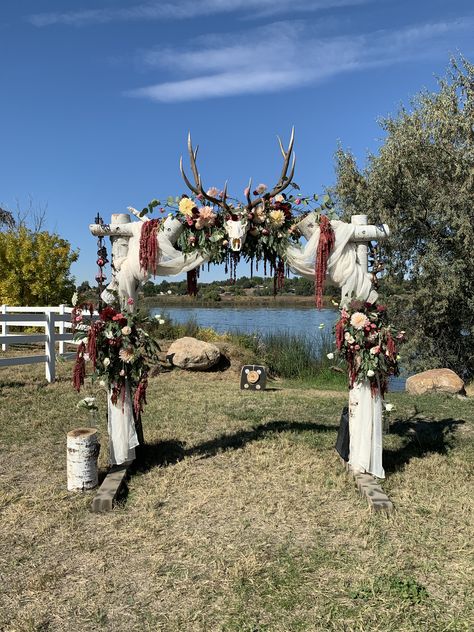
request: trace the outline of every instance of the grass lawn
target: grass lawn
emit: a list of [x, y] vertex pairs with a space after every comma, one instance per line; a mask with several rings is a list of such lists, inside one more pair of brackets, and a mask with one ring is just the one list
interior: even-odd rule
[[[88, 418], [74, 408], [79, 398], [70, 385], [71, 363], [60, 363], [57, 383], [45, 385], [42, 365], [0, 369], [0, 631], [84, 630], [193, 632], [402, 631], [470, 631], [474, 629], [473, 543], [474, 399], [462, 400], [438, 396], [414, 398], [402, 393], [387, 397], [396, 405], [391, 434], [385, 438], [387, 478], [383, 486], [397, 507], [391, 516], [372, 514], [341, 466], [333, 449], [341, 410], [347, 399], [346, 392], [316, 390], [309, 384], [274, 382], [266, 393], [240, 392], [236, 372], [191, 374], [175, 371], [151, 379], [143, 427], [148, 444], [145, 466], [130, 477], [128, 495], [112, 513], [97, 516], [89, 511], [93, 493], [66, 492], [66, 431], [86, 423]], [[105, 419], [101, 418], [101, 466], [106, 467], [107, 438]], [[100, 394], [102, 412], [106, 393]]]

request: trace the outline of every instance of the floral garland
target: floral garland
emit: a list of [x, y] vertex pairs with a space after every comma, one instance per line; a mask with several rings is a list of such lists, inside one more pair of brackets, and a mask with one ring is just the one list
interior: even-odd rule
[[[159, 347], [148, 335], [141, 326], [146, 320], [135, 314], [118, 312], [111, 307], [107, 307], [99, 313], [99, 318], [87, 324], [84, 320], [91, 307], [83, 305], [74, 308], [72, 318], [75, 330], [74, 339], [79, 342], [73, 374], [73, 384], [78, 393], [84, 383], [85, 375], [85, 363], [87, 359], [91, 361], [93, 369], [93, 380], [98, 379], [101, 386], [106, 386], [111, 392], [112, 402], [116, 404], [121, 397], [123, 403], [125, 399], [126, 385], [130, 387], [136, 419], [140, 418], [146, 399], [147, 380], [150, 363], [156, 361]], [[133, 299], [128, 299], [130, 305]]]
[[[168, 197], [166, 203], [159, 208], [160, 212], [176, 219], [182, 224], [183, 229], [176, 242], [176, 246], [181, 252], [188, 254], [199, 251], [213, 264], [226, 263], [226, 272], [230, 269], [231, 277], [240, 258], [251, 263], [252, 273], [254, 261], [257, 271], [259, 262], [263, 262], [265, 276], [268, 270], [274, 274], [276, 290], [282, 287], [286, 272], [286, 252], [289, 245], [298, 243], [300, 236], [297, 225], [309, 212], [315, 211], [321, 219], [325, 218], [324, 228], [330, 225], [328, 215], [333, 216], [333, 203], [328, 195], [324, 195], [321, 202], [317, 195], [307, 196], [299, 194], [299, 186], [292, 182], [293, 192], [289, 194], [282, 193], [271, 197], [265, 193], [267, 187], [262, 183], [257, 186], [253, 194], [262, 196], [262, 201], [251, 211], [242, 203], [235, 199], [226, 198], [230, 210], [224, 212], [219, 206], [212, 206], [200, 196]], [[230, 250], [225, 224], [227, 220], [241, 221], [246, 230], [246, 238], [239, 253]], [[206, 193], [213, 198], [222, 198], [223, 192], [212, 186]], [[159, 200], [154, 200], [142, 210], [141, 215], [147, 214], [160, 204]], [[330, 240], [326, 243], [323, 235], [322, 242], [325, 246], [323, 258], [329, 256], [332, 244]], [[245, 189], [244, 194], [247, 198], [249, 191]]]
[[405, 331], [397, 332], [388, 321], [386, 306], [353, 299], [349, 306], [341, 308], [341, 316], [335, 327], [336, 346], [338, 355], [347, 362], [349, 374], [349, 387], [353, 388], [354, 384], [369, 380], [373, 395], [378, 391], [383, 396], [387, 390], [389, 377], [399, 375], [398, 356], [397, 345], [405, 340]]

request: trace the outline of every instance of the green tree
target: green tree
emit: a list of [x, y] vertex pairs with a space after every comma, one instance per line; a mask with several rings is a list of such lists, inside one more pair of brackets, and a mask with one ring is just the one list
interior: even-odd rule
[[365, 169], [359, 169], [352, 153], [339, 149], [336, 155], [337, 182], [333, 192], [345, 217], [355, 213], [368, 213], [370, 221], [387, 223], [391, 230], [390, 240], [382, 247], [387, 272], [382, 284], [393, 315], [410, 336], [404, 351], [403, 363], [415, 370], [446, 366], [467, 377], [474, 375], [474, 267], [471, 260], [474, 244], [474, 66], [462, 58], [452, 59], [446, 78], [440, 80], [436, 93], [424, 91], [414, 98], [410, 108], [403, 108], [396, 114], [380, 121], [386, 136], [377, 155], [369, 155]]
[[0, 269], [2, 273], [0, 277], [0, 303], [22, 306], [27, 305], [57, 305], [63, 302], [69, 302], [74, 291], [74, 282], [70, 275], [70, 265], [77, 260], [78, 252], [72, 251], [70, 243], [55, 234], [44, 231], [34, 231], [29, 229], [24, 225], [15, 226], [4, 232], [0, 232]]
[[304, 277], [298, 277], [295, 281], [295, 294], [301, 296], [309, 296], [314, 295], [315, 290], [314, 285], [314, 281]]

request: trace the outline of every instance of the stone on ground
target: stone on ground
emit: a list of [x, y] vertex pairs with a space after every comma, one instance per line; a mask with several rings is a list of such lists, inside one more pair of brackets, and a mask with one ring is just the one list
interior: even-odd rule
[[169, 348], [166, 356], [173, 366], [189, 370], [208, 370], [218, 363], [221, 355], [218, 347], [210, 343], [202, 341], [192, 337], [183, 337], [173, 342]]
[[408, 378], [406, 382], [406, 389], [408, 393], [416, 395], [439, 392], [453, 394], [464, 393], [464, 382], [455, 372], [449, 369], [444, 368], [440, 369], [434, 369], [422, 372]]

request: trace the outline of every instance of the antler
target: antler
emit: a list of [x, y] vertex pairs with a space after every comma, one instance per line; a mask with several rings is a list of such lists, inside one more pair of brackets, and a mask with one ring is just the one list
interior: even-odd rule
[[227, 195], [227, 181], [226, 181], [221, 199], [216, 198], [207, 194], [203, 189], [201, 177], [197, 168], [196, 160], [198, 151], [198, 147], [194, 150], [192, 146], [191, 134], [189, 132], [188, 137], [188, 149], [190, 160], [191, 169], [194, 177], [195, 185], [192, 184], [184, 171], [183, 164], [183, 159], [181, 155], [180, 160], [180, 170], [185, 183], [189, 189], [197, 195], [203, 197], [217, 206], [221, 207], [226, 211], [230, 211], [226, 201]]
[[[296, 157], [293, 151], [294, 139], [294, 127], [293, 125], [288, 148], [285, 152], [280, 137], [277, 137], [282, 155], [283, 155], [284, 161], [279, 181], [275, 187], [268, 193], [264, 195], [269, 198], [273, 197], [284, 190], [291, 182], [294, 176]], [[251, 184], [252, 180], [250, 178], [247, 193], [247, 209], [251, 210], [260, 204], [263, 199], [263, 195], [251, 200], [250, 196]], [[293, 157], [290, 173], [288, 176], [287, 174], [291, 156], [293, 152]]]

